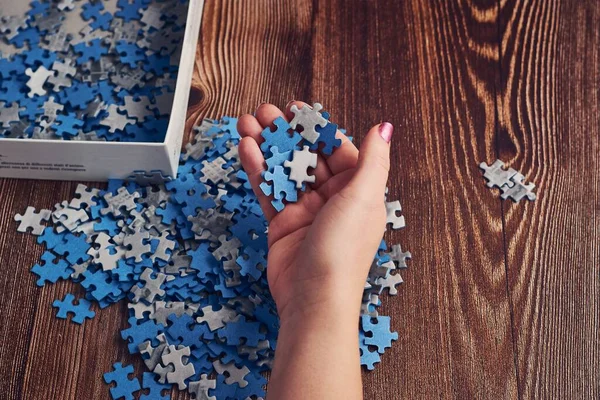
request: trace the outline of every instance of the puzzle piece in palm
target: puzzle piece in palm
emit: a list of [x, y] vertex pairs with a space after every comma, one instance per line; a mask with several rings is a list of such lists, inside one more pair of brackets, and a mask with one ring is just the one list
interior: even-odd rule
[[264, 173], [265, 181], [273, 183], [270, 185], [265, 182], [261, 183], [260, 188], [266, 196], [273, 195], [275, 201], [272, 202], [276, 209], [284, 203], [280, 202], [285, 198], [289, 202], [297, 202], [297, 190], [294, 183], [289, 179], [288, 175], [284, 172], [284, 168], [280, 166], [276, 166], [272, 172], [268, 171]]
[[293, 161], [284, 161], [284, 166], [290, 168], [291, 172], [290, 171], [289, 179], [296, 182], [296, 189], [302, 189], [304, 182], [314, 183], [316, 179], [315, 175], [308, 175], [307, 171], [309, 167], [315, 169], [317, 165], [317, 154], [310, 151], [308, 146], [304, 146], [302, 150], [294, 150], [293, 155]]
[[319, 111], [321, 111], [323, 107], [320, 103], [314, 103], [312, 107], [306, 104], [300, 109], [294, 104], [291, 108], [291, 112], [295, 114], [294, 118], [289, 123], [290, 127], [296, 131], [299, 125], [303, 128], [300, 134], [304, 139], [312, 144], [315, 144], [319, 138], [320, 134], [316, 129], [317, 126], [324, 127], [327, 125], [327, 121]]
[[272, 131], [270, 127], [265, 128], [260, 135], [264, 138], [264, 142], [260, 146], [262, 152], [267, 156], [271, 155], [270, 148], [277, 147], [278, 151], [282, 153], [294, 150], [298, 144], [302, 139], [301, 135], [294, 131], [290, 133], [291, 127], [285, 120], [283, 117], [278, 117], [272, 122], [275, 127]]
[[51, 214], [50, 210], [43, 209], [36, 213], [34, 207], [29, 206], [23, 215], [19, 214], [15, 215], [14, 220], [20, 223], [17, 229], [18, 232], [26, 233], [30, 229], [30, 233], [37, 236], [41, 235], [43, 232], [45, 227], [43, 224], [44, 221], [49, 221]]
[[53, 307], [58, 308], [57, 317], [62, 319], [66, 319], [69, 312], [73, 314], [71, 321], [81, 325], [87, 317], [90, 319], [94, 317], [96, 313], [89, 309], [91, 304], [90, 302], [84, 299], [79, 299], [78, 304], [74, 304], [75, 297], [71, 294], [67, 294], [63, 300], [55, 300], [53, 303]]
[[[326, 155], [331, 155], [336, 147], [340, 147], [342, 143], [342, 140], [336, 137], [338, 125], [328, 122], [326, 127], [316, 126], [316, 130], [319, 134], [319, 136], [315, 143], [310, 146], [310, 150], [316, 150], [320, 148], [321, 152]], [[325, 119], [325, 114], [323, 114], [323, 115]]]

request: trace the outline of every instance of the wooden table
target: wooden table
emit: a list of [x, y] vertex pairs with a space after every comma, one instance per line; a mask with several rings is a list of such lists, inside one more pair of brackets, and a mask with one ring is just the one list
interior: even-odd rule
[[[364, 373], [366, 399], [433, 398], [507, 398], [598, 399], [600, 395], [600, 104], [600, 8], [594, 0], [368, 1], [212, 1], [207, 2], [197, 58], [188, 125], [206, 116], [235, 115], [248, 112], [264, 100], [283, 106], [289, 99], [319, 100], [358, 141], [372, 124], [387, 119], [396, 125], [392, 156], [391, 196], [401, 198], [408, 227], [387, 237], [410, 250], [414, 257], [397, 297], [384, 297], [381, 313], [390, 316], [400, 338], [373, 373]], [[141, 370], [140, 359], [128, 355], [118, 330], [125, 327], [126, 309], [124, 303], [104, 310], [81, 327], [55, 318], [50, 303], [74, 287], [64, 282], [38, 289], [29, 270], [43, 252], [31, 236], [16, 233], [12, 216], [29, 205], [46, 208], [72, 195], [76, 183], [0, 180], [0, 313], [2, 345], [0, 352], [1, 399], [75, 399], [108, 398], [108, 389], [100, 377], [116, 361], [132, 362]], [[497, 190], [487, 189], [477, 165], [500, 157], [537, 185], [538, 200], [516, 204], [500, 200]]]

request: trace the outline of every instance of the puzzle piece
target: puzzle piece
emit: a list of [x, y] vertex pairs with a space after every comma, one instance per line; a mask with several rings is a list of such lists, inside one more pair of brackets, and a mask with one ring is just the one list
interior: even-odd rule
[[190, 348], [181, 346], [176, 348], [174, 345], [169, 345], [162, 356], [162, 363], [166, 366], [172, 365], [173, 370], [166, 373], [167, 381], [170, 383], [176, 384], [180, 390], [187, 388], [186, 380], [193, 376], [195, 373], [194, 365], [184, 359], [190, 356]]
[[404, 216], [397, 214], [402, 212], [402, 208], [400, 202], [398, 200], [390, 202], [385, 202], [387, 218], [386, 216], [386, 225], [391, 224], [393, 229], [400, 229], [406, 227]]
[[524, 181], [525, 177], [521, 173], [517, 173], [510, 178], [513, 183], [513, 187], [508, 187], [504, 186], [501, 188], [502, 192], [501, 197], [502, 199], [506, 199], [511, 198], [514, 202], [518, 203], [522, 199], [526, 197], [528, 200], [533, 201], [535, 200], [537, 196], [533, 191], [535, 189], [535, 185], [532, 183], [525, 184]]
[[124, 187], [120, 187], [117, 191], [116, 196], [109, 192], [106, 193], [103, 197], [108, 206], [100, 210], [101, 215], [106, 215], [110, 213], [115, 217], [122, 216], [121, 209], [125, 209], [126, 211], [130, 211], [136, 208], [135, 200], [141, 196], [137, 192], [131, 193]]
[[134, 369], [132, 365], [123, 366], [120, 362], [113, 364], [113, 371], [105, 373], [103, 377], [107, 384], [115, 383], [117, 385], [110, 388], [111, 397], [115, 400], [123, 398], [125, 400], [133, 400], [134, 397], [133, 393], [139, 391], [141, 388], [139, 383], [139, 379], [135, 377], [129, 380], [129, 375], [134, 374]]
[[5, 128], [9, 128], [11, 123], [19, 121], [19, 113], [24, 110], [24, 108], [13, 102], [9, 107], [6, 102], [0, 101], [0, 119], [1, 127]]
[[518, 172], [510, 167], [507, 171], [504, 168], [504, 163], [498, 159], [490, 166], [484, 162], [480, 163], [479, 167], [484, 171], [484, 177], [487, 181], [486, 185], [490, 188], [495, 186], [499, 188], [505, 186], [512, 187], [515, 183], [510, 179]]
[[398, 340], [398, 333], [390, 331], [390, 317], [379, 316], [374, 318], [364, 314], [361, 318], [361, 324], [363, 331], [367, 334], [371, 334], [371, 336], [365, 336], [364, 341], [365, 345], [372, 345], [377, 347], [377, 351], [381, 354], [385, 353], [385, 349], [391, 347], [392, 341]]
[[329, 122], [323, 127], [318, 125], [314, 128], [319, 135], [317, 140], [310, 147], [311, 150], [318, 150], [319, 148], [322, 153], [326, 155], [331, 155], [336, 147], [340, 147], [342, 143], [342, 139], [336, 138], [338, 127], [338, 125]]
[[62, 319], [66, 319], [69, 312], [73, 314], [71, 321], [78, 324], [82, 324], [86, 318], [91, 319], [95, 316], [95, 312], [89, 310], [91, 303], [84, 299], [79, 299], [78, 304], [74, 304], [75, 297], [71, 294], [67, 294], [63, 300], [55, 300], [53, 303], [53, 307], [58, 308], [57, 317]]
[[273, 172], [268, 171], [264, 173], [264, 178], [266, 182], [272, 182], [272, 185], [269, 185], [264, 182], [260, 185], [260, 187], [264, 194], [268, 196], [273, 195], [275, 200], [281, 200], [285, 198], [288, 202], [297, 202], [297, 191], [294, 183], [290, 181], [288, 176], [284, 171], [282, 166], [275, 167]]
[[189, 383], [189, 392], [195, 394], [195, 399], [200, 400], [218, 400], [215, 396], [209, 396], [209, 390], [214, 390], [216, 387], [216, 380], [212, 379], [208, 379], [208, 375], [203, 374], [200, 376], [200, 380]]
[[31, 68], [26, 68], [25, 74], [30, 77], [27, 83], [27, 86], [30, 90], [28, 96], [31, 98], [35, 96], [43, 96], [46, 94], [46, 90], [43, 87], [44, 84], [49, 77], [53, 75], [53, 72], [49, 71], [43, 66], [39, 66], [34, 72]]
[[289, 123], [290, 127], [295, 130], [300, 126], [303, 128], [300, 134], [307, 141], [312, 144], [315, 144], [319, 138], [320, 134], [316, 129], [317, 126], [326, 127], [327, 121], [319, 111], [321, 111], [323, 107], [320, 103], [314, 103], [312, 108], [305, 103], [300, 110], [295, 104], [290, 108], [291, 112], [295, 114], [294, 118]]
[[162, 384], [155, 379], [156, 375], [151, 372], [144, 372], [142, 380], [142, 388], [149, 390], [148, 394], [143, 394], [140, 396], [140, 400], [170, 400], [171, 398], [170, 394], [166, 395], [162, 395], [163, 392], [171, 389], [171, 386], [166, 384]]
[[60, 279], [68, 279], [72, 272], [72, 270], [69, 265], [65, 260], [60, 259], [55, 263], [57, 256], [50, 251], [45, 251], [41, 257], [41, 264], [35, 264], [30, 271], [38, 276], [39, 278], [36, 283], [38, 287], [44, 286], [46, 282], [55, 283]]
[[279, 152], [283, 153], [294, 150], [298, 144], [302, 139], [301, 135], [294, 131], [290, 133], [291, 129], [290, 125], [285, 120], [283, 117], [278, 117], [272, 122], [275, 127], [275, 131], [268, 127], [262, 131], [261, 135], [264, 139], [264, 142], [260, 145], [261, 151], [266, 155], [264, 156], [270, 155], [270, 149], [276, 147]]
[[131, 290], [134, 296], [133, 300], [138, 303], [143, 297], [148, 303], [152, 303], [156, 297], [162, 298], [165, 294], [165, 291], [161, 287], [167, 277], [165, 274], [160, 273], [156, 273], [156, 278], [151, 277], [153, 272], [151, 268], [145, 268], [140, 276], [140, 281], [145, 283], [143, 287], [135, 286]]
[[307, 170], [309, 168], [316, 168], [317, 164], [317, 154], [310, 152], [309, 147], [305, 145], [302, 150], [293, 150], [293, 161], [284, 161], [284, 166], [290, 168], [291, 172], [288, 178], [296, 182], [296, 189], [301, 189], [304, 182], [314, 183], [316, 179], [315, 175], [308, 175]]
[[37, 214], [34, 207], [28, 206], [24, 215], [18, 214], [15, 215], [14, 220], [20, 223], [17, 229], [18, 232], [26, 233], [29, 230], [31, 234], [38, 236], [42, 234], [45, 228], [43, 222], [48, 221], [51, 215], [51, 211], [49, 210], [41, 209]]

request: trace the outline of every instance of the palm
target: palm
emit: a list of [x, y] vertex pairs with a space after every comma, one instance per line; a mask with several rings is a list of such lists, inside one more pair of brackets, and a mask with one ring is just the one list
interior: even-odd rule
[[[309, 293], [313, 282], [322, 278], [327, 271], [323, 257], [327, 252], [322, 248], [323, 244], [317, 238], [322, 237], [323, 231], [335, 228], [328, 221], [318, 218], [324, 209], [332, 207], [335, 202], [335, 198], [330, 198], [330, 193], [335, 193], [346, 184], [351, 175], [351, 171], [331, 177], [317, 189], [309, 192], [302, 196], [297, 203], [288, 204], [282, 212], [273, 217], [269, 226], [269, 253], [267, 273], [271, 291], [278, 304], [284, 305], [296, 299], [299, 293], [305, 295]], [[307, 234], [311, 231], [321, 232], [321, 235]], [[335, 191], [330, 190], [335, 186]]]
[[274, 119], [283, 115], [282, 111], [271, 105], [263, 105], [257, 110], [256, 117], [249, 115], [242, 116], [238, 123], [238, 129], [243, 137], [239, 149], [242, 162], [269, 223], [269, 233], [268, 280], [272, 294], [281, 311], [291, 302], [303, 301], [316, 295], [313, 283], [326, 277], [332, 270], [326, 267], [335, 264], [337, 260], [330, 259], [333, 249], [327, 247], [335, 246], [339, 250], [340, 227], [335, 225], [346, 216], [342, 210], [348, 210], [348, 204], [342, 205], [346, 200], [340, 193], [353, 176], [358, 157], [358, 150], [345, 136], [339, 134], [343, 144], [329, 158], [320, 154], [314, 172], [316, 182], [310, 185], [307, 191], [301, 195], [297, 203], [288, 203], [281, 213], [277, 213], [270, 204], [270, 199], [257, 189], [263, 179], [264, 158], [259, 146], [262, 141], [261, 133], [264, 128], [270, 125]]

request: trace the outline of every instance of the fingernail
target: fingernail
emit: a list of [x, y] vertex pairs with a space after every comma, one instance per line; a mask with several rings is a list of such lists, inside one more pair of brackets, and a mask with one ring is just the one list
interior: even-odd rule
[[286, 104], [285, 109], [289, 108], [291, 105], [291, 104], [295, 102], [295, 100], [292, 100], [290, 101]]
[[265, 104], [267, 104], [267, 102], [265, 101], [261, 101], [260, 104], [255, 108], [258, 108]]
[[379, 132], [380, 136], [384, 139], [387, 144], [391, 141], [394, 129], [393, 125], [388, 122], [384, 122], [380, 124], [379, 128]]

